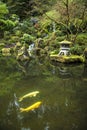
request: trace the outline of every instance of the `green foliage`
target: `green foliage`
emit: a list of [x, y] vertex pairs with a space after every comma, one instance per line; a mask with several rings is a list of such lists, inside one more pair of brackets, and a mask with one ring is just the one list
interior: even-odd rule
[[5, 14], [8, 14], [9, 12], [7, 8], [6, 4], [5, 4], [2, 2], [0, 2], [0, 18], [3, 18]]
[[29, 44], [33, 42], [34, 41], [34, 37], [26, 33], [24, 33], [22, 38], [21, 39], [22, 42], [24, 43], [28, 43]]
[[57, 56], [59, 52], [58, 48], [57, 50], [52, 51], [51, 50], [50, 55], [54, 55], [57, 54]]
[[87, 33], [82, 33], [78, 35], [76, 41], [77, 44], [87, 46]]
[[1, 2], [0, 3], [0, 37], [3, 37], [4, 35], [4, 31], [12, 31], [12, 30], [16, 25], [16, 21], [13, 21], [8, 18], [7, 18], [6, 14], [10, 13], [9, 12], [7, 8], [6, 4], [5, 4]]
[[2, 30], [4, 27], [6, 23], [4, 19], [0, 19], [0, 29]]
[[15, 22], [14, 22], [10, 20], [6, 20], [5, 23], [6, 27], [5, 30], [9, 30], [13, 29], [14, 26], [15, 28]]
[[8, 39], [9, 39], [7, 43], [11, 43], [9, 44], [14, 43], [20, 40], [21, 39], [17, 36], [9, 35]]
[[51, 11], [46, 12], [46, 17], [48, 17], [49, 19], [49, 17], [56, 21], [58, 21], [60, 16], [59, 12], [55, 9], [53, 10], [49, 10]]
[[20, 30], [15, 30], [15, 35], [21, 37], [22, 31]]
[[15, 26], [15, 22], [12, 21], [8, 19], [9, 20], [1, 19], [0, 20], [0, 33], [3, 33], [5, 31], [12, 31], [12, 30]]
[[10, 18], [11, 18], [12, 21], [19, 21], [19, 16], [16, 14], [11, 14]]
[[12, 1], [14, 0], [10, 1], [11, 2], [8, 1], [6, 2], [8, 6], [10, 9], [10, 13], [13, 14], [13, 13], [16, 14], [22, 19], [26, 18], [30, 16], [37, 16], [41, 15], [49, 9], [49, 6], [47, 6], [51, 4], [51, 1], [43, 0], [22, 0]]
[[[19, 0], [15, 1], [11, 0], [0, 0], [3, 2], [0, 2], [0, 16], [3, 16], [1, 17], [0, 18], [0, 37], [3, 33], [4, 37], [4, 39], [7, 40], [6, 43], [9, 42], [9, 43], [13, 42], [17, 43], [15, 42], [19, 41], [23, 43], [27, 43], [30, 44], [36, 40], [36, 39], [41, 38], [45, 41], [43, 46], [46, 46], [52, 50], [60, 47], [58, 43], [66, 38], [67, 35], [67, 39], [72, 37], [72, 39], [75, 39], [71, 36], [75, 35], [74, 36], [78, 34], [76, 33], [86, 32], [87, 19], [86, 12], [84, 12], [83, 17], [82, 19], [82, 15], [86, 2], [85, 0], [81, 0], [81, 3], [73, 0], [66, 1], [58, 0], [53, 0], [49, 1], [45, 0]], [[84, 47], [84, 44], [86, 47], [86, 43], [87, 39], [85, 35], [84, 37], [85, 34], [81, 35], [78, 35], [78, 36], [75, 43], [79, 45], [83, 45], [81, 51], [81, 48], [76, 46], [72, 48], [72, 52], [78, 54], [82, 54], [82, 51]], [[67, 6], [68, 8], [68, 13], [67, 10]], [[68, 18], [69, 15], [69, 20]], [[8, 32], [7, 34], [5, 33]], [[55, 31], [55, 36], [54, 34]], [[68, 36], [69, 34], [69, 38]]]
[[75, 47], [71, 47], [70, 52], [75, 55], [82, 55], [84, 50], [84, 45], [83, 47], [78, 45], [73, 46]]
[[16, 36], [17, 31], [21, 32], [21, 34], [28, 33], [26, 34], [34, 35], [35, 37], [36, 33], [35, 35], [35, 30], [34, 26], [30, 20], [31, 19], [26, 19], [18, 23], [18, 25], [14, 27], [16, 28], [13, 29], [13, 31]]

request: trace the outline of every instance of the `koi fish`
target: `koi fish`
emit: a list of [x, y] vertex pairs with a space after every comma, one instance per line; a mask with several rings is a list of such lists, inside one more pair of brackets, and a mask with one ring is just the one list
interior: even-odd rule
[[39, 108], [39, 107], [42, 103], [43, 102], [39, 101], [30, 106], [26, 108], [20, 108], [20, 112], [28, 112], [33, 110], [37, 108]]
[[39, 92], [40, 91], [36, 91], [29, 93], [19, 98], [19, 102], [20, 102], [24, 99], [28, 97], [35, 97]]

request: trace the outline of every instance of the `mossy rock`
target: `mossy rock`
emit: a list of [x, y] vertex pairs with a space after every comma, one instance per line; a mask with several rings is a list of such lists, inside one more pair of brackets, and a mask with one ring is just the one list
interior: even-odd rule
[[85, 58], [81, 55], [81, 56], [76, 55], [66, 56], [62, 56], [54, 55], [50, 55], [51, 60], [54, 61], [60, 62], [63, 63], [84, 63], [85, 62]]
[[9, 48], [2, 48], [2, 50], [1, 51], [3, 56], [10, 56], [11, 54], [11, 49]]

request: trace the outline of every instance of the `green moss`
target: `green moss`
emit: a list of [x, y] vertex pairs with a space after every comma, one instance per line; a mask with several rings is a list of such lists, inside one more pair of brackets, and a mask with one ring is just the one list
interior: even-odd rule
[[78, 62], [84, 63], [85, 62], [85, 58], [81, 55], [81, 56], [76, 55], [66, 56], [59, 56], [55, 54], [52, 54], [51, 56], [50, 54], [51, 60], [60, 62], [65, 63], [80, 63]]
[[53, 55], [58, 54], [59, 50], [53, 50], [55, 51], [51, 51], [50, 54]]
[[85, 60], [83, 56], [81, 55], [82, 56], [74, 55], [69, 56], [71, 57], [64, 56], [64, 59], [68, 62], [85, 62]]

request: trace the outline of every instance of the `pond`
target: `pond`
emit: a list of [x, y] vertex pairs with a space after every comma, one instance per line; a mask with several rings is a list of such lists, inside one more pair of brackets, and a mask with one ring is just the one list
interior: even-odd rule
[[[17, 61], [13, 58], [7, 57], [0, 57], [0, 130], [87, 130], [87, 66], [83, 64], [75, 65], [65, 65], [59, 64], [55, 65], [47, 63], [46, 62], [43, 64], [37, 61], [38, 60], [34, 60], [27, 62], [23, 62], [21, 63]], [[26, 108], [39, 101], [43, 102], [42, 103], [41, 106], [36, 109], [32, 110], [28, 112], [20, 112], [20, 108]], [[27, 94], [35, 91], [39, 91], [39, 93], [34, 97], [28, 97], [19, 102], [19, 98], [26, 94]]]

